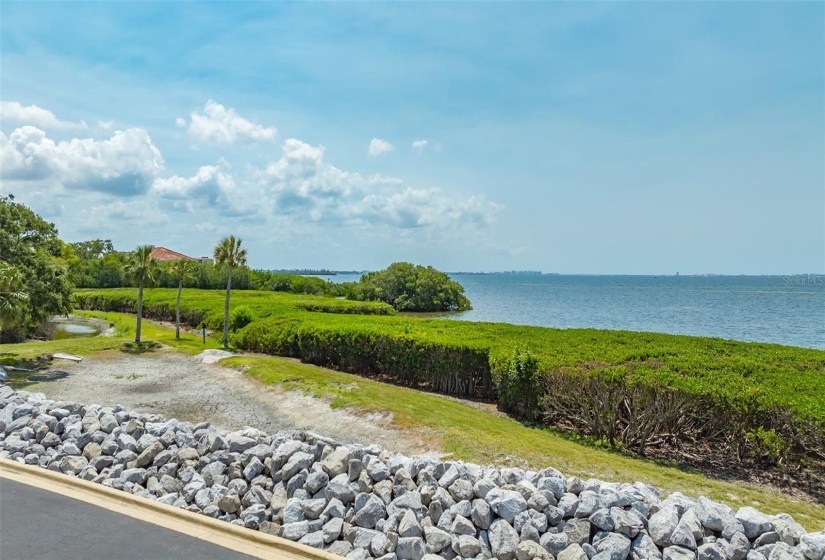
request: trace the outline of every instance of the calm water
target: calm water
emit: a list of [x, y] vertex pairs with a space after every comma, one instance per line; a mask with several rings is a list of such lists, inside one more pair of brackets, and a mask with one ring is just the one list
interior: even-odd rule
[[[463, 285], [474, 310], [450, 316], [457, 320], [484, 321], [567, 328], [576, 327], [646, 331], [718, 337], [747, 341], [773, 342], [790, 345], [825, 349], [825, 276], [720, 276], [706, 277], [684, 276], [588, 276], [566, 275], [516, 276], [500, 275], [453, 275], [454, 279]], [[336, 282], [357, 280], [358, 276], [327, 277]]]
[[55, 324], [55, 330], [54, 339], [57, 340], [73, 338], [92, 337], [99, 335], [100, 331], [91, 325], [84, 323], [79, 323], [59, 322]]

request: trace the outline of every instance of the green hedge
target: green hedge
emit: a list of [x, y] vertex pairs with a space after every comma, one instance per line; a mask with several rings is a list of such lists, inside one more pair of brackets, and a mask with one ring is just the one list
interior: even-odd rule
[[[233, 344], [240, 348], [301, 359], [307, 362], [448, 394], [496, 398], [502, 408], [521, 418], [600, 438], [644, 452], [658, 446], [696, 445], [700, 441], [735, 459], [758, 457], [787, 464], [793, 459], [820, 460], [825, 456], [825, 351], [710, 338], [588, 329], [559, 329], [382, 315], [388, 310], [365, 304], [326, 298], [257, 292], [233, 293], [233, 304], [248, 306], [258, 319], [234, 335]], [[223, 292], [184, 290], [184, 315], [194, 320], [222, 318]], [[77, 294], [80, 308], [116, 311], [132, 311], [135, 291], [109, 290]], [[146, 298], [147, 317], [172, 318], [175, 290], [148, 290]]]
[[445, 394], [473, 397], [493, 397], [488, 350], [452, 342], [429, 340], [423, 335], [399, 335], [383, 332], [379, 329], [356, 325], [346, 328], [304, 322], [293, 319], [272, 318], [254, 323], [234, 336], [232, 340], [237, 347], [264, 353], [300, 358], [304, 362], [370, 377], [378, 377], [398, 384], [430, 390]]
[[[357, 302], [327, 297], [246, 290], [232, 292], [231, 301], [232, 309], [245, 306], [255, 318], [261, 319], [276, 315], [293, 314], [304, 311], [324, 313], [367, 315], [393, 315], [397, 312], [389, 305], [376, 302]], [[183, 289], [181, 304], [181, 321], [195, 328], [205, 321], [210, 329], [222, 329], [224, 290]], [[101, 290], [77, 290], [74, 295], [74, 306], [78, 309], [135, 313], [137, 306], [137, 290], [128, 288]], [[144, 290], [144, 312], [146, 317], [162, 321], [174, 321], [177, 289], [155, 288]]]

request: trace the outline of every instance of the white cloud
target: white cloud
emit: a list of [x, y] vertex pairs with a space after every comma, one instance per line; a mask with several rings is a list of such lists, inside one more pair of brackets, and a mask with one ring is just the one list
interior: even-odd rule
[[[475, 243], [482, 229], [494, 220], [501, 207], [478, 196], [459, 196], [440, 189], [406, 185], [401, 179], [384, 175], [367, 175], [342, 169], [326, 162], [325, 148], [292, 138], [283, 142], [281, 156], [262, 169], [241, 160], [236, 171], [222, 156], [214, 164], [197, 167], [193, 174], [179, 173], [163, 177], [164, 159], [145, 130], [136, 128], [106, 133], [105, 139], [81, 138], [58, 142], [41, 128], [23, 125], [6, 135], [0, 130], [0, 192], [14, 192], [29, 201], [45, 215], [59, 217], [71, 237], [101, 236], [100, 231], [122, 231], [121, 238], [133, 242], [138, 223], [158, 230], [152, 232], [172, 239], [186, 231], [200, 237], [216, 228], [240, 229], [256, 239], [268, 239], [274, 231], [289, 239], [318, 239], [325, 235], [335, 238], [346, 230], [366, 238], [402, 239], [429, 244], [445, 241]], [[210, 102], [202, 115], [193, 115], [192, 123], [182, 122], [193, 135], [218, 141], [250, 140], [261, 127], [241, 119], [231, 110]], [[394, 149], [389, 142], [375, 138], [370, 146], [371, 155], [384, 154]], [[116, 125], [102, 120], [95, 127], [98, 133]], [[244, 133], [237, 119], [253, 127]], [[221, 115], [230, 117], [208, 120], [209, 116]], [[244, 220], [228, 220], [224, 218], [241, 216]]]
[[432, 227], [446, 228], [484, 226], [492, 221], [502, 206], [488, 202], [482, 197], [458, 198], [451, 196], [439, 189], [419, 189], [405, 186], [400, 179], [378, 175], [366, 176], [345, 171], [324, 162], [324, 148], [314, 147], [294, 138], [284, 142], [282, 158], [268, 167], [261, 175], [266, 193], [272, 197], [275, 215], [291, 215], [300, 219], [316, 222], [338, 222], [344, 224], [366, 226], [387, 226], [399, 228]]
[[24, 106], [15, 100], [10, 102], [0, 102], [0, 119], [16, 121], [43, 128], [66, 129], [87, 129], [86, 123], [82, 121], [78, 123], [59, 120], [52, 112], [35, 105]]
[[422, 151], [427, 147], [428, 143], [429, 142], [425, 139], [420, 139], [422, 140], [416, 140], [412, 142], [412, 146], [413, 150], [418, 151]]
[[368, 152], [371, 157], [377, 157], [390, 152], [394, 151], [394, 146], [390, 143], [384, 140], [376, 138], [374, 138], [370, 141]]
[[[234, 109], [226, 107], [209, 99], [201, 113], [195, 112], [191, 113], [191, 121], [188, 129], [190, 134], [201, 142], [211, 142], [219, 144], [232, 144], [237, 140], [251, 142], [273, 141], [276, 137], [277, 130], [273, 127], [267, 127], [253, 123], [237, 114]], [[178, 127], [186, 126], [186, 120], [180, 117], [175, 120]]]
[[0, 132], [0, 178], [23, 181], [36, 181], [50, 179], [66, 188], [104, 192], [118, 196], [127, 196], [145, 193], [153, 180], [163, 169], [163, 158], [145, 131], [141, 129], [130, 129], [115, 132], [109, 140], [77, 139], [56, 143], [45, 135], [44, 131], [32, 126], [24, 126], [13, 131], [8, 138]]
[[206, 208], [214, 209], [220, 214], [228, 216], [253, 216], [259, 213], [262, 207], [262, 193], [259, 186], [251, 183], [238, 184], [232, 176], [222, 171], [221, 166], [203, 166], [192, 177], [181, 177], [176, 175], [168, 178], [158, 178], [153, 183], [150, 194], [163, 198], [183, 202], [172, 207], [176, 209], [194, 212]]

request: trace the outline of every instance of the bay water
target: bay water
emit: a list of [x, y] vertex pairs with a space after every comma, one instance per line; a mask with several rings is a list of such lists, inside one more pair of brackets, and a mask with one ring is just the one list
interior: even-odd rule
[[[813, 274], [778, 276], [659, 276], [519, 274], [451, 274], [452, 278], [462, 284], [474, 310], [447, 315], [452, 319], [567, 328], [589, 328], [654, 332], [716, 337], [745, 341], [769, 342], [795, 346], [825, 349], [825, 276]], [[324, 278], [334, 282], [358, 281], [359, 275], [338, 275]]]

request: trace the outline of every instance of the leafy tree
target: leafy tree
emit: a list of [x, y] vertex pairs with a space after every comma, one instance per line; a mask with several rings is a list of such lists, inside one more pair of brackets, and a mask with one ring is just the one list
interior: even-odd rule
[[127, 286], [129, 282], [124, 277], [123, 273], [126, 255], [116, 252], [110, 240], [92, 240], [68, 244], [64, 248], [64, 257], [69, 265], [69, 277], [76, 288], [110, 288]]
[[246, 264], [247, 251], [241, 247], [242, 240], [232, 235], [221, 240], [214, 249], [214, 258], [217, 266], [225, 268], [227, 271], [226, 297], [225, 301], [224, 318], [223, 347], [228, 347], [230, 297], [232, 285], [232, 271], [237, 267], [244, 267]]
[[430, 266], [426, 267], [405, 262], [394, 263], [384, 270], [363, 275], [358, 283], [351, 283], [344, 287], [347, 298], [364, 301], [382, 301], [401, 311], [433, 312], [442, 311], [462, 311], [472, 309], [470, 302], [466, 297], [462, 286], [449, 278], [447, 274], [439, 271]]
[[141, 327], [143, 307], [143, 287], [152, 285], [155, 281], [159, 272], [160, 267], [158, 262], [155, 258], [151, 256], [152, 246], [147, 245], [143, 246], [138, 246], [135, 251], [128, 256], [124, 269], [124, 274], [138, 284], [138, 304], [135, 342], [140, 344], [141, 334]]
[[184, 259], [180, 259], [171, 262], [167, 268], [167, 273], [178, 281], [178, 289], [176, 307], [176, 339], [180, 339], [180, 309], [181, 295], [184, 281], [194, 278], [197, 266], [194, 261]]
[[7, 263], [0, 261], [0, 334], [8, 326], [14, 325], [23, 316], [28, 295], [23, 289], [23, 283], [18, 270]]
[[13, 195], [0, 196], [0, 260], [16, 270], [16, 276], [21, 284], [19, 291], [25, 292], [28, 297], [25, 303], [14, 304], [18, 309], [13, 325], [4, 320], [3, 339], [20, 339], [33, 332], [36, 327], [53, 315], [70, 313], [72, 286], [66, 272], [66, 264], [62, 257], [63, 245], [54, 224], [45, 221], [26, 206], [16, 202]]
[[92, 260], [101, 258], [105, 255], [114, 251], [112, 241], [108, 239], [105, 240], [97, 239], [80, 242], [70, 244], [73, 249], [76, 256], [82, 260]]

